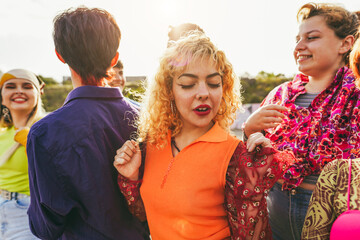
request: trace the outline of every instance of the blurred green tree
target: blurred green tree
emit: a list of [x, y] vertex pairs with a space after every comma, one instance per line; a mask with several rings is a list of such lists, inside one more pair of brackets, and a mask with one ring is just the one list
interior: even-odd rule
[[123, 91], [123, 95], [126, 97], [138, 102], [141, 102], [146, 88], [145, 83], [146, 82], [137, 82], [135, 83], [127, 83], [126, 86]]
[[42, 99], [44, 107], [47, 112], [51, 112], [61, 107], [63, 104], [69, 92], [73, 89], [72, 85], [50, 84], [51, 85], [46, 85], [44, 89], [44, 94], [42, 95]]
[[[242, 88], [241, 92], [243, 99], [243, 103], [261, 103], [270, 91], [281, 84], [292, 79], [292, 77], [287, 77], [283, 74], [277, 74], [261, 71], [254, 77], [252, 77], [248, 74], [239, 77]], [[50, 112], [55, 110], [62, 106], [68, 94], [73, 88], [71, 83], [71, 79], [64, 79], [61, 85], [53, 79], [40, 76], [46, 84], [42, 98], [45, 110]], [[141, 102], [146, 88], [146, 80], [142, 81], [127, 82], [126, 86], [123, 92], [124, 96], [139, 102]]]
[[54, 79], [50, 77], [45, 77], [41, 75], [38, 75], [38, 79], [39, 78], [47, 85], [45, 86], [54, 85], [58, 85], [59, 83]]
[[283, 74], [266, 73], [262, 71], [257, 74], [256, 78], [253, 78], [247, 75], [239, 78], [242, 86], [242, 91], [243, 103], [261, 103], [266, 96], [267, 96], [270, 91], [279, 85], [292, 79], [292, 77], [287, 77]]

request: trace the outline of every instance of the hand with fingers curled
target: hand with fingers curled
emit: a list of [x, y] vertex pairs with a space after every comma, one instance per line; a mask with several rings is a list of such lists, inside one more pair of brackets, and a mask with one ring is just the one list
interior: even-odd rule
[[273, 147], [270, 140], [263, 135], [264, 134], [260, 132], [256, 132], [252, 134], [248, 137], [248, 139], [246, 145], [248, 152], [251, 152], [255, 150], [259, 150], [263, 147], [264, 148], [268, 147], [271, 148]]
[[[256, 151], [254, 155], [255, 158], [261, 158], [261, 163], [263, 160], [263, 163], [259, 165], [259, 164], [252, 163], [252, 167], [247, 167], [246, 166], [245, 171], [250, 180], [251, 184], [256, 184], [257, 180], [262, 178], [266, 172], [270, 165], [273, 159], [272, 153], [276, 152], [273, 148], [271, 141], [267, 138], [261, 133], [257, 132], [250, 135], [246, 143], [246, 147], [248, 152], [251, 152]], [[258, 162], [258, 159], [253, 159]]]
[[263, 106], [258, 109], [249, 116], [245, 123], [244, 132], [244, 133], [247, 137], [256, 132], [260, 132], [264, 130], [269, 128], [273, 128], [277, 126], [281, 123], [283, 118], [286, 116], [282, 113], [289, 111], [286, 107], [275, 104], [268, 104], [270, 105]]
[[141, 152], [139, 146], [139, 145], [136, 141], [132, 140], [129, 140], [125, 142], [121, 148], [117, 150], [117, 154], [114, 158], [114, 163], [113, 161], [114, 166], [121, 175], [129, 179], [130, 180], [134, 181], [138, 180], [139, 176], [139, 170], [141, 163]]

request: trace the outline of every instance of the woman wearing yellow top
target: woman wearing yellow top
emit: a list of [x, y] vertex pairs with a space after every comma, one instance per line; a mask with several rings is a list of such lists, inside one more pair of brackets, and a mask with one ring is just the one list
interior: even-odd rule
[[[240, 96], [239, 81], [223, 51], [217, 49], [207, 36], [199, 32], [194, 32], [172, 44], [167, 48], [160, 61], [160, 66], [154, 80], [147, 90], [139, 121], [139, 142], [146, 144], [146, 148], [140, 153], [138, 144], [134, 141], [127, 141], [118, 151], [114, 164], [119, 172], [119, 185], [130, 206], [130, 210], [138, 216], [142, 213], [140, 194], [143, 201], [152, 239], [226, 239], [230, 237], [234, 239], [270, 239], [271, 233], [267, 219], [266, 202], [264, 196], [292, 159], [280, 158], [267, 139], [260, 132], [250, 136], [247, 145], [229, 134], [229, 127], [234, 120], [236, 111], [240, 106]], [[141, 156], [144, 161], [141, 166]], [[144, 167], [144, 171], [138, 170]]]
[[0, 116], [0, 222], [1, 228], [0, 235], [0, 239], [4, 240], [11, 239], [28, 240], [37, 238], [33, 236], [29, 228], [27, 213], [27, 209], [30, 202], [30, 192], [29, 188], [28, 167], [26, 152], [26, 141], [29, 128], [34, 122], [42, 117], [44, 113], [41, 99], [41, 95], [43, 91], [44, 83], [36, 77], [35, 73], [22, 69], [14, 69], [1, 75], [0, 84], [1, 109]]

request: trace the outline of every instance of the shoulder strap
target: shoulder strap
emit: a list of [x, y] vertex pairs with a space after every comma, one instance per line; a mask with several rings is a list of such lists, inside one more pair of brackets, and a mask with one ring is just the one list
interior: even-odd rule
[[14, 143], [1, 157], [0, 155], [0, 167], [5, 164], [8, 160], [14, 153], [18, 148], [20, 145], [20, 143], [16, 143], [18, 142]]
[[349, 166], [348, 181], [348, 191], [347, 206], [348, 210], [350, 210], [350, 195], [351, 179], [351, 173], [352, 161], [353, 160], [349, 159]]

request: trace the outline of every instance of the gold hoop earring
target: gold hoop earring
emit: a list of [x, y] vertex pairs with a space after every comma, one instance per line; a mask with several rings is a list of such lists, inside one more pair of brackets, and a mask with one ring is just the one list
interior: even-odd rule
[[171, 110], [173, 115], [176, 115], [176, 110], [175, 103], [176, 102], [172, 101], [170, 103]]
[[219, 113], [218, 111], [217, 115], [222, 115], [226, 113], [227, 109], [227, 105], [226, 101], [224, 97], [222, 97], [223, 102], [224, 100], [225, 105], [225, 109], [223, 113]]

